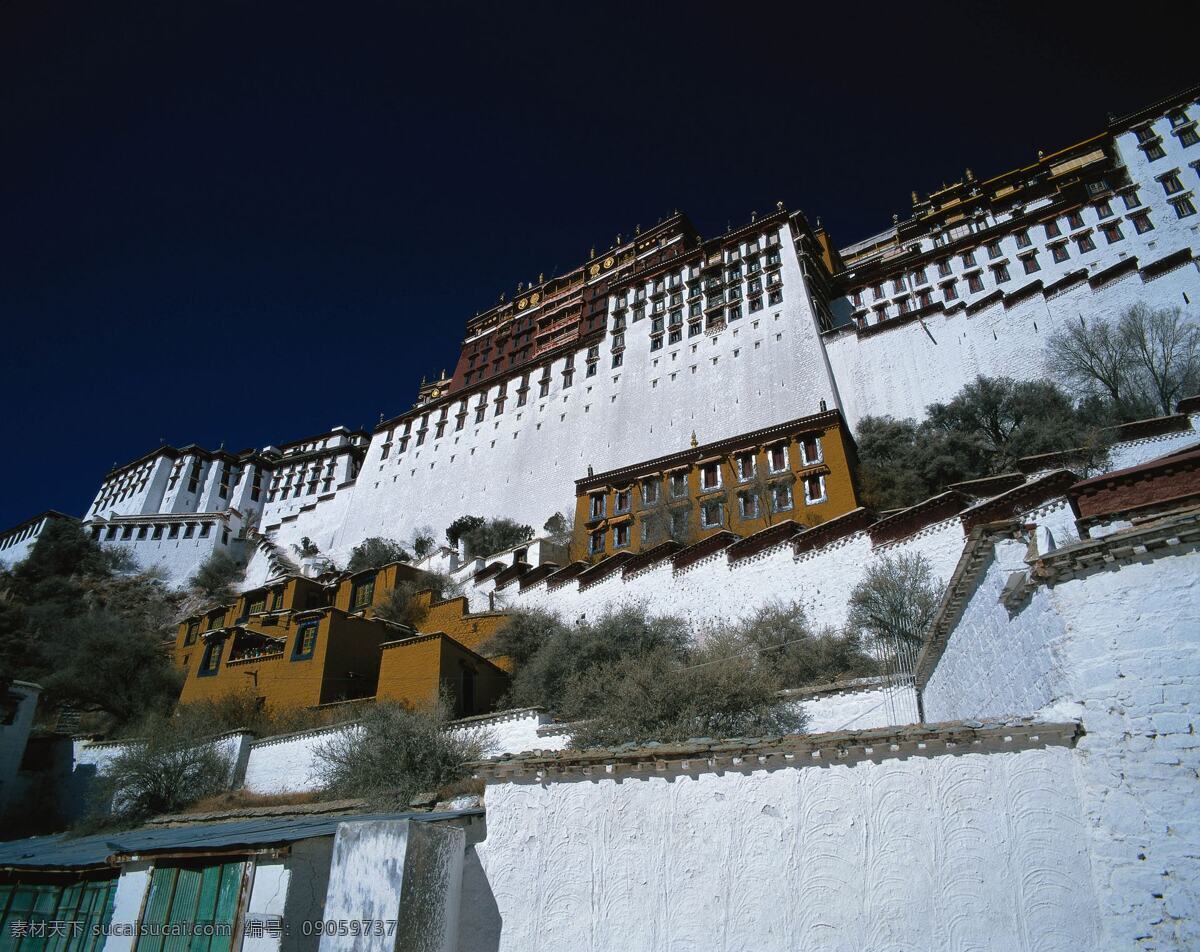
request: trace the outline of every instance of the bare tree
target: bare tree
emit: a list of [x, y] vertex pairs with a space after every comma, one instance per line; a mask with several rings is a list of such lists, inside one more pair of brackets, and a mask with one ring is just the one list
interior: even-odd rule
[[1185, 315], [1179, 307], [1155, 309], [1140, 304], [1127, 309], [1122, 315], [1119, 326], [1120, 337], [1135, 366], [1143, 399], [1154, 404], [1163, 415], [1170, 415], [1180, 398], [1191, 395], [1200, 387], [1200, 327], [1190, 315]]
[[919, 553], [894, 556], [884, 555], [873, 564], [850, 595], [847, 628], [866, 636], [863, 641], [875, 649], [888, 674], [910, 673], [926, 631], [936, 614], [943, 585], [934, 576], [930, 562]]
[[364, 710], [359, 721], [342, 731], [331, 734], [315, 748], [315, 773], [327, 793], [336, 797], [365, 798], [378, 808], [405, 809], [419, 792], [432, 791], [467, 776], [466, 763], [484, 757], [495, 741], [487, 730], [454, 730], [449, 724], [449, 701], [443, 697], [433, 710], [411, 710], [398, 703], [381, 701]]
[[697, 540], [691, 502], [686, 505], [670, 507], [659, 504], [652, 508], [644, 509], [640, 517], [641, 522], [645, 527], [644, 548], [667, 541], [673, 541], [685, 547]]
[[1083, 319], [1053, 334], [1047, 346], [1046, 369], [1080, 394], [1106, 397], [1122, 417], [1132, 419], [1152, 412], [1171, 413], [1177, 400], [1200, 389], [1200, 330], [1194, 318], [1175, 307], [1154, 309], [1140, 303], [1127, 308], [1115, 322], [1095, 318], [1089, 323]]

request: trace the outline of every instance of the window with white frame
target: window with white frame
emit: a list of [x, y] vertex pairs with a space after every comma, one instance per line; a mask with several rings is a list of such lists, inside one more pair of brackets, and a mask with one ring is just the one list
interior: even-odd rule
[[722, 484], [720, 467], [719, 462], [713, 461], [701, 465], [701, 485], [702, 491], [708, 491], [720, 488]]
[[756, 453], [752, 451], [736, 454], [735, 463], [739, 481], [744, 482], [753, 478], [756, 472]]
[[791, 485], [784, 483], [771, 486], [771, 498], [773, 511], [777, 513], [792, 510], [794, 506]]
[[769, 448], [768, 452], [769, 462], [769, 469], [771, 473], [778, 473], [788, 469], [788, 448], [786, 443], [779, 443]]
[[605, 550], [605, 534], [602, 530], [591, 533], [589, 537], [589, 553], [593, 555], [601, 553]]
[[805, 501], [806, 505], [811, 505], [826, 502], [825, 477], [820, 475], [807, 477], [804, 481], [804, 485]]
[[658, 477], [651, 477], [653, 478], [644, 479], [641, 484], [641, 498], [643, 506], [650, 506], [655, 505], [660, 501], [661, 483]]
[[685, 471], [676, 471], [670, 475], [670, 491], [673, 498], [685, 497], [688, 493], [687, 474]]
[[800, 442], [803, 464], [808, 466], [815, 465], [823, 461], [823, 457], [820, 438], [813, 436], [803, 438]]
[[614, 527], [613, 532], [613, 541], [615, 549], [628, 547], [630, 543], [630, 527], [628, 523], [624, 523]]
[[616, 515], [630, 512], [632, 501], [632, 491], [629, 489], [617, 490], [615, 495], [614, 512]]
[[605, 493], [593, 493], [590, 497], [590, 506], [589, 510], [591, 520], [599, 519], [604, 517], [606, 513], [606, 502], [607, 498]]
[[739, 513], [743, 519], [754, 519], [759, 517], [759, 501], [757, 495], [751, 492], [742, 492], [738, 493]]
[[720, 499], [707, 502], [701, 507], [701, 522], [702, 528], [715, 528], [723, 525], [724, 521], [723, 503]]

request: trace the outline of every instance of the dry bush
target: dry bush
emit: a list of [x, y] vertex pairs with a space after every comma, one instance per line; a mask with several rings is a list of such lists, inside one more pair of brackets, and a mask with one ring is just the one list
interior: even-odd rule
[[433, 791], [467, 776], [466, 763], [483, 758], [493, 741], [486, 731], [466, 732], [448, 730], [445, 703], [431, 711], [413, 710], [395, 702], [377, 702], [364, 711], [360, 719], [347, 730], [331, 735], [316, 747], [317, 773], [326, 795], [335, 798], [365, 799], [378, 809], [406, 809], [418, 793]]

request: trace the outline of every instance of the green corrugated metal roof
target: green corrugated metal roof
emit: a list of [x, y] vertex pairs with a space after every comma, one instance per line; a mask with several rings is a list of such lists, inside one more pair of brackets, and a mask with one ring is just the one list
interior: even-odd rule
[[207, 823], [169, 827], [144, 828], [72, 838], [62, 834], [0, 842], [0, 870], [7, 868], [46, 869], [86, 868], [103, 866], [110, 855], [192, 851], [201, 853], [245, 846], [256, 848], [284, 844], [310, 838], [333, 835], [338, 825], [347, 822], [406, 819], [424, 822], [434, 822], [483, 815], [482, 808], [457, 811], [364, 814], [360, 815], [275, 817], [220, 823]]

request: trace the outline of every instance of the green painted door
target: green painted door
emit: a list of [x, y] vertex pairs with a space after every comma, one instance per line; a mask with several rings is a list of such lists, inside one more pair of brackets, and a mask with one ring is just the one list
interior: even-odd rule
[[111, 918], [116, 878], [62, 884], [20, 883], [0, 885], [0, 952], [95, 952], [104, 946], [104, 935], [93, 934], [95, 930], [108, 924]]
[[230, 952], [245, 868], [243, 861], [208, 865], [159, 866], [154, 869], [142, 919], [143, 931], [153, 927], [154, 934], [142, 934], [137, 943], [135, 952]]

